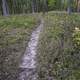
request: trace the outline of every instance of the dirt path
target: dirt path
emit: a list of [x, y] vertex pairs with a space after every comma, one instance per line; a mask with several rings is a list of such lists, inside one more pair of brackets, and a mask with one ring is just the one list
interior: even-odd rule
[[28, 44], [28, 47], [27, 47], [23, 57], [22, 59], [22, 63], [20, 65], [21, 70], [22, 70], [20, 74], [19, 75], [19, 80], [37, 80], [36, 67], [36, 62], [37, 64], [36, 57], [37, 52], [36, 54], [37, 46], [38, 42], [40, 33], [42, 29], [44, 21], [42, 19], [40, 24], [36, 29], [36, 30], [32, 32], [31, 38]]

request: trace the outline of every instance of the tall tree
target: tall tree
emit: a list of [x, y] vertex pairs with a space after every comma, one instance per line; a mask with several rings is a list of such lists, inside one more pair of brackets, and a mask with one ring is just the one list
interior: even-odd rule
[[80, 12], [80, 0], [76, 0], [77, 2], [77, 12]]
[[2, 0], [2, 4], [3, 14], [5, 16], [9, 15], [9, 10], [8, 5], [6, 0]]
[[35, 0], [32, 0], [32, 13], [36, 12], [35, 11]]
[[43, 14], [44, 13], [48, 11], [48, 0], [43, 0], [43, 8], [42, 6], [43, 10]]
[[70, 15], [72, 11], [71, 8], [71, 1], [73, 0], [68, 0], [68, 9], [67, 10]]

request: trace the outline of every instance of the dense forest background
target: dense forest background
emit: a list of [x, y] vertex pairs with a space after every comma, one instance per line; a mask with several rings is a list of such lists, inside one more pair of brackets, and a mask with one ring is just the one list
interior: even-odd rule
[[79, 12], [80, 10], [80, 0], [0, 0], [0, 15], [4, 15], [17, 14], [25, 13], [29, 13], [34, 12], [32, 13], [36, 12], [47, 11], [55, 10], [56, 12], [56, 10], [63, 11], [67, 11], [68, 9], [69, 12], [74, 11], [75, 13], [75, 11]]

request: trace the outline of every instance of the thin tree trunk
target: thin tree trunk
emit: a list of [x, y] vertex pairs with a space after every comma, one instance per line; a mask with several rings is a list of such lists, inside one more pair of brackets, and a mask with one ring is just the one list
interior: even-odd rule
[[3, 14], [4, 16], [8, 16], [9, 14], [9, 10], [8, 5], [6, 1], [7, 0], [2, 0], [2, 4]]
[[35, 2], [36, 1], [32, 0], [32, 12], [34, 15], [35, 11]]
[[43, 14], [45, 14], [45, 12], [48, 12], [48, 1], [47, 0], [43, 0]]
[[80, 0], [77, 0], [77, 12], [80, 12]]
[[72, 10], [71, 9], [71, 0], [68, 0], [68, 9], [67, 7], [68, 14], [71, 14]]

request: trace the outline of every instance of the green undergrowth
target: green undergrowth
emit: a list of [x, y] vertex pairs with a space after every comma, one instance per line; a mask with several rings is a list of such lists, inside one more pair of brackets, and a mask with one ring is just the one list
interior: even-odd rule
[[80, 28], [80, 14], [73, 14], [69, 15], [66, 13], [50, 13], [46, 14], [46, 15], [44, 19], [45, 23], [44, 24], [44, 28], [42, 32], [39, 40], [38, 49], [38, 56], [37, 54], [38, 66], [37, 70], [38, 72], [38, 80], [80, 80], [80, 32], [75, 32], [75, 27]]
[[17, 80], [18, 70], [19, 64], [21, 57], [23, 54], [27, 45], [27, 44], [29, 41], [32, 31], [37, 27], [38, 23], [39, 23], [38, 18], [37, 18], [32, 15], [21, 15], [17, 16], [12, 16], [4, 17], [0, 17], [0, 80]]

